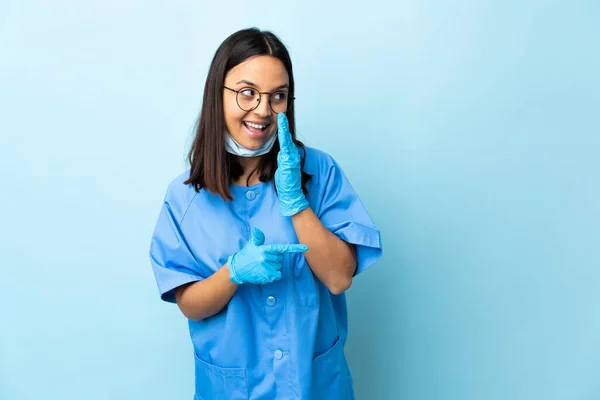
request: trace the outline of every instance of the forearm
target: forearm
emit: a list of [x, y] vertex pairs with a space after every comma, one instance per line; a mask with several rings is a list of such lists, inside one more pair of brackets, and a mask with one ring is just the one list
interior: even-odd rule
[[347, 243], [340, 239], [326, 228], [314, 213], [310, 207], [292, 216], [292, 220], [299, 242], [308, 246], [308, 251], [304, 253], [310, 268], [320, 281], [324, 283], [333, 294], [340, 294], [350, 287], [357, 264], [355, 249], [353, 245]]
[[176, 289], [176, 301], [183, 314], [188, 318], [197, 321], [207, 318], [221, 311], [227, 304], [235, 293], [238, 285], [234, 284], [230, 279], [228, 265], [226, 264], [206, 279], [182, 286]]

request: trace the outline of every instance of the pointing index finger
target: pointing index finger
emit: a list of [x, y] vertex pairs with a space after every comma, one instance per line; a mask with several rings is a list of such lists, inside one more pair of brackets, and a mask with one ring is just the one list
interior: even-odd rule
[[268, 246], [268, 250], [277, 253], [282, 254], [295, 253], [299, 253], [304, 252], [308, 250], [308, 246], [300, 244], [273, 244]]

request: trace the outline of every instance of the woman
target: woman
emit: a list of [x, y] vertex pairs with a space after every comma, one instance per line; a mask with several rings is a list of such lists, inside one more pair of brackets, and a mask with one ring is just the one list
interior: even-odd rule
[[343, 351], [347, 335], [347, 315], [344, 291], [349, 288], [353, 277], [378, 260], [382, 253], [380, 235], [338, 164], [326, 153], [305, 146], [295, 138], [294, 101], [294, 80], [289, 52], [274, 34], [246, 28], [225, 39], [216, 52], [207, 77], [202, 108], [194, 141], [189, 154], [190, 169], [174, 180], [169, 186], [151, 244], [151, 262], [162, 300], [176, 303], [187, 318], [195, 353], [196, 399], [353, 399], [352, 380]]

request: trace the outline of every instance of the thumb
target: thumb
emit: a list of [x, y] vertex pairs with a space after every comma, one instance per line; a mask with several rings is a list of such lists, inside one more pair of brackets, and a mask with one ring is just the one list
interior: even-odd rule
[[260, 229], [256, 227], [252, 229], [252, 235], [249, 241], [251, 243], [257, 246], [263, 245], [263, 244], [265, 240], [265, 236], [263, 232]]

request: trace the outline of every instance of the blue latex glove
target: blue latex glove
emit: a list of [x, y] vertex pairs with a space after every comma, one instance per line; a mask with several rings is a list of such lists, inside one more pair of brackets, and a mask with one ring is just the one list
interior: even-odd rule
[[281, 269], [284, 255], [290, 253], [304, 252], [309, 249], [306, 245], [296, 244], [278, 244], [264, 245], [265, 237], [263, 232], [257, 228], [253, 228], [251, 238], [242, 249], [228, 258], [228, 266], [230, 273], [230, 280], [237, 284], [247, 283], [258, 284], [265, 284], [281, 279]]
[[302, 191], [301, 180], [301, 158], [298, 149], [293, 141], [289, 130], [287, 116], [283, 113], [278, 113], [278, 137], [280, 148], [278, 155], [278, 167], [275, 173], [275, 182], [280, 203], [280, 212], [281, 216], [292, 216], [307, 208], [309, 205]]

